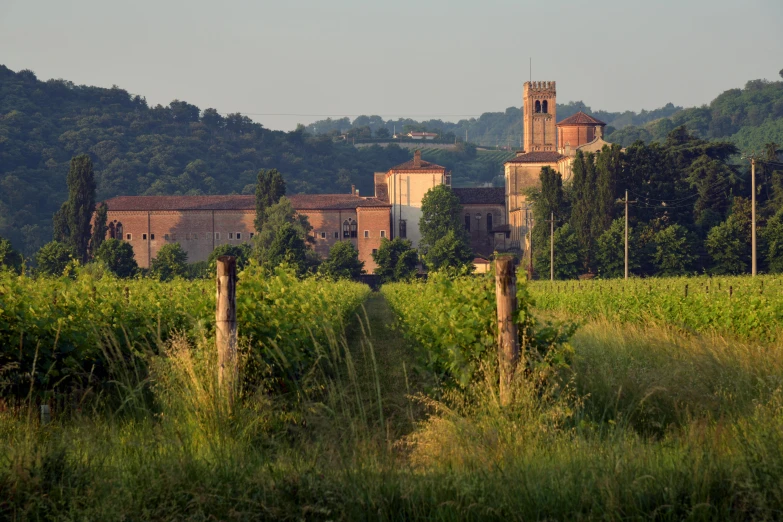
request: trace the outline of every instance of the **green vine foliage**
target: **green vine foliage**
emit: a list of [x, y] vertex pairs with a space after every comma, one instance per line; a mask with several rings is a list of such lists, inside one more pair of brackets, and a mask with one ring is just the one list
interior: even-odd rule
[[[497, 365], [497, 314], [494, 276], [490, 274], [478, 276], [433, 273], [426, 282], [385, 284], [381, 290], [398, 318], [398, 326], [418, 350], [420, 363], [425, 370], [434, 374], [440, 382], [447, 386], [467, 387], [479, 376], [482, 367]], [[517, 285], [518, 309], [515, 319], [518, 325], [522, 357], [526, 366], [526, 374], [539, 381], [548, 379], [552, 373], [569, 367], [573, 351], [568, 341], [575, 329], [574, 325], [548, 324], [542, 325], [531, 314], [531, 301], [525, 281], [519, 277]]]

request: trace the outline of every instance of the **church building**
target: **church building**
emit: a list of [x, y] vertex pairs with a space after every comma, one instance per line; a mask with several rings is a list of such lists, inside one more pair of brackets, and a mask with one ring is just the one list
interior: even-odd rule
[[561, 174], [564, 182], [570, 181], [572, 164], [578, 150], [585, 152], [597, 152], [610, 143], [603, 140], [603, 130], [606, 124], [580, 111], [556, 124], [556, 81], [536, 81], [523, 83], [523, 109], [524, 149], [504, 163], [505, 193], [505, 204], [509, 229], [509, 249], [526, 251], [525, 236], [532, 225], [532, 209], [525, 194], [525, 190], [539, 185], [541, 168], [550, 167]]

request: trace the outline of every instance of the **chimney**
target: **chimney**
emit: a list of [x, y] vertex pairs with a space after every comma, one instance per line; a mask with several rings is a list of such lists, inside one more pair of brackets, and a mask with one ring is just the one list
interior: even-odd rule
[[414, 153], [414, 157], [413, 162], [414, 167], [420, 167], [421, 165], [421, 151], [417, 149]]
[[360, 190], [356, 189], [355, 194], [358, 198], [359, 196], [359, 191]]
[[351, 195], [355, 195], [356, 192], [355, 185], [351, 185]]

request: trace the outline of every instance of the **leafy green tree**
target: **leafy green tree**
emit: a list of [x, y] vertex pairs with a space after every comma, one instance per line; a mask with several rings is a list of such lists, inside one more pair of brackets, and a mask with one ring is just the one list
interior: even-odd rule
[[783, 273], [783, 207], [773, 217], [768, 220], [763, 232], [764, 239], [766, 240], [767, 246], [766, 260], [768, 265], [768, 268], [771, 273]]
[[382, 239], [380, 246], [377, 251], [372, 254], [373, 259], [378, 266], [374, 273], [380, 276], [383, 282], [387, 282], [407, 280], [415, 275], [417, 271], [418, 257], [416, 250], [412, 248], [412, 243], [408, 240], [400, 238], [396, 238], [392, 240]]
[[108, 229], [107, 224], [107, 219], [108, 207], [105, 203], [101, 203], [96, 208], [90, 243], [90, 252], [94, 256], [106, 238], [106, 234]]
[[320, 265], [320, 272], [335, 278], [342, 278], [357, 279], [364, 271], [364, 262], [360, 261], [358, 251], [350, 241], [337, 241], [330, 249], [328, 258]]
[[472, 271], [473, 267], [473, 252], [464, 239], [462, 234], [458, 235], [453, 230], [449, 230], [444, 236], [436, 240], [435, 244], [428, 249], [424, 259], [429, 269], [434, 270], [439, 270], [447, 268], [455, 268], [459, 270], [467, 270]]
[[131, 244], [125, 241], [110, 238], [102, 242], [95, 253], [94, 259], [101, 262], [114, 274], [118, 277], [124, 278], [131, 277], [137, 272], [138, 267]]
[[252, 252], [252, 248], [250, 244], [244, 243], [238, 245], [226, 244], [218, 245], [210, 254], [205, 268], [210, 274], [215, 274], [217, 267], [217, 259], [222, 256], [231, 256], [235, 257], [237, 270], [242, 270], [247, 264], [250, 259]]
[[706, 239], [705, 246], [713, 261], [712, 271], [717, 274], [739, 274], [747, 272], [748, 268], [747, 256], [745, 252], [747, 249], [742, 240], [742, 231], [737, 221], [730, 218], [711, 230]]
[[555, 230], [554, 239], [555, 250], [554, 263], [554, 275], [556, 279], [573, 279], [577, 277], [580, 271], [579, 258], [580, 246], [574, 230], [569, 223], [565, 223], [564, 225]]
[[261, 232], [267, 219], [266, 213], [269, 208], [277, 203], [285, 194], [286, 190], [286, 186], [282, 176], [277, 169], [268, 170], [264, 169], [259, 172], [257, 176], [257, 181], [255, 194], [256, 198], [256, 207], [255, 228], [257, 232]]
[[15, 271], [19, 271], [23, 263], [22, 255], [13, 249], [10, 241], [0, 236], [0, 268], [9, 268]]
[[151, 273], [155, 277], [162, 281], [167, 281], [179, 277], [185, 277], [187, 274], [187, 254], [179, 243], [170, 243], [162, 246], [158, 252], [156, 257], [152, 259]]
[[[443, 185], [437, 185], [428, 191], [423, 198], [421, 206], [422, 214], [419, 223], [419, 228], [421, 235], [419, 246], [423, 259], [429, 268], [443, 268], [447, 266], [459, 267], [464, 266], [471, 262], [473, 257], [468, 238], [462, 220], [462, 207], [459, 200], [450, 187]], [[430, 257], [430, 250], [433, 250], [438, 242], [447, 237], [451, 238], [446, 242], [441, 242], [435, 257]]]
[[54, 216], [53, 221], [54, 233], [56, 240], [64, 242], [70, 245], [81, 262], [86, 262], [88, 258], [88, 249], [91, 236], [91, 221], [95, 207], [95, 194], [96, 186], [92, 161], [88, 155], [81, 154], [71, 159], [69, 172], [67, 177], [68, 199]]
[[686, 229], [680, 225], [675, 224], [666, 227], [657, 232], [654, 239], [656, 247], [654, 255], [654, 262], [659, 272], [659, 275], [666, 276], [675, 276], [687, 274], [697, 257], [692, 252], [691, 242]]
[[42, 246], [37, 253], [35, 257], [38, 271], [45, 275], [51, 275], [58, 276], [62, 275], [67, 266], [76, 258], [76, 253], [71, 245], [56, 241], [52, 241]]
[[302, 240], [306, 243], [312, 243], [314, 240], [310, 234], [312, 227], [309, 223], [307, 216], [298, 214], [293, 207], [289, 199], [283, 196], [279, 201], [271, 206], [265, 211], [266, 219], [262, 229], [254, 238], [253, 257], [257, 259], [260, 265], [267, 264], [268, 252], [278, 235], [279, 230], [286, 225], [291, 225]]
[[274, 239], [269, 247], [265, 261], [266, 266], [273, 268], [285, 263], [293, 267], [299, 275], [303, 274], [307, 269], [306, 245], [298, 230], [290, 223], [286, 223], [276, 231]]
[[388, 129], [384, 127], [381, 127], [375, 131], [375, 136], [378, 138], [388, 138], [390, 137], [390, 133]]
[[[609, 229], [604, 232], [598, 239], [596, 245], [596, 258], [598, 269], [598, 275], [604, 278], [611, 278], [624, 277], [625, 269], [625, 223], [624, 218], [618, 218], [613, 221]], [[629, 272], [639, 268], [638, 255], [635, 238], [634, 229], [629, 226]]]
[[549, 251], [550, 239], [550, 225], [548, 221], [554, 212], [556, 221], [567, 213], [562, 178], [561, 174], [549, 167], [542, 167], [540, 174], [540, 190], [530, 191], [528, 195], [532, 203], [534, 224], [532, 232], [533, 246], [533, 262], [536, 272], [542, 276], [549, 273], [550, 256]]

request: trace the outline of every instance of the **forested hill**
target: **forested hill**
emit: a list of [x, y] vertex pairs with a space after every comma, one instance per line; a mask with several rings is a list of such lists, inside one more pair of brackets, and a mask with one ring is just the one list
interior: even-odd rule
[[353, 183], [365, 194], [373, 192], [373, 171], [385, 170], [410, 158], [411, 152], [397, 147], [358, 149], [325, 136], [309, 136], [301, 130], [287, 133], [269, 130], [239, 114], [221, 115], [214, 109], [203, 110], [184, 101], [174, 101], [167, 106], [150, 107], [143, 98], [116, 87], [110, 89], [75, 85], [63, 80], [39, 81], [33, 72], [25, 70], [16, 73], [0, 64], [0, 236], [7, 237], [28, 256], [51, 238], [51, 217], [66, 198], [66, 178], [70, 157], [86, 152], [94, 159], [99, 199], [117, 195], [198, 194], [251, 193], [259, 169], [276, 167], [283, 173], [290, 192], [348, 192]]
[[[631, 111], [613, 112], [594, 110], [580, 102], [556, 105], [558, 122], [581, 110], [607, 123], [606, 140], [626, 146], [638, 140], [663, 142], [674, 128], [684, 125], [696, 136], [705, 139], [716, 139], [732, 141], [743, 151], [761, 151], [768, 142], [783, 143], [783, 81], [751, 80], [741, 89], [729, 89], [705, 106], [683, 109], [670, 103], [659, 109], [637, 113]], [[344, 132], [360, 137], [374, 137], [380, 131], [384, 135], [393, 131], [431, 131], [451, 137], [464, 137], [467, 130], [470, 143], [493, 146], [519, 146], [522, 133], [521, 107], [510, 107], [504, 112], [487, 112], [478, 118], [464, 119], [455, 123], [438, 120], [418, 121], [410, 119], [384, 120], [379, 116], [360, 116], [352, 121], [347, 118], [321, 120], [306, 126], [307, 131], [312, 134], [332, 134]]]
[[[463, 139], [467, 131], [468, 141], [485, 146], [518, 147], [523, 133], [522, 124], [521, 107], [509, 107], [503, 112], [487, 112], [476, 118], [464, 119], [455, 123], [436, 120], [417, 121], [409, 118], [402, 118], [395, 120], [385, 120], [379, 116], [359, 116], [352, 121], [347, 118], [319, 120], [306, 127], [307, 132], [314, 135], [323, 134], [332, 135], [344, 133], [362, 138], [390, 135], [394, 132], [423, 131], [432, 131], [451, 138], [457, 137]], [[638, 113], [630, 111], [621, 112], [595, 111], [581, 102], [570, 102], [557, 105], [557, 115], [558, 121], [566, 118], [581, 110], [592, 115], [608, 124], [608, 132], [631, 125], [639, 125], [675, 114], [683, 109], [670, 103], [663, 107], [652, 111], [643, 110]]]
[[663, 118], [641, 125], [628, 126], [611, 134], [608, 139], [613, 142], [628, 145], [640, 139], [646, 142], [653, 141], [664, 141], [667, 135], [676, 127], [686, 125], [690, 132], [704, 139], [716, 139], [732, 141], [744, 152], [761, 152], [767, 142], [783, 144], [783, 81], [752, 80], [748, 82], [743, 89], [733, 89], [723, 92], [708, 105], [685, 109]]

